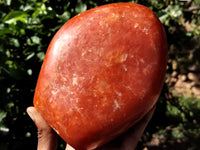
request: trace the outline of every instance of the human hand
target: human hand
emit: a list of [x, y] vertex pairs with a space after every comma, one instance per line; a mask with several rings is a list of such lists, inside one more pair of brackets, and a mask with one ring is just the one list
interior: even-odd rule
[[[142, 119], [126, 132], [119, 137], [108, 143], [96, 149], [97, 150], [134, 150], [143, 133], [153, 114], [155, 109], [155, 107], [153, 107]], [[34, 122], [38, 130], [38, 143], [37, 150], [56, 150], [57, 148], [57, 135], [54, 131], [41, 116], [38, 112], [35, 107], [28, 107], [27, 110], [27, 112], [31, 118]], [[65, 150], [74, 150], [68, 143]]]

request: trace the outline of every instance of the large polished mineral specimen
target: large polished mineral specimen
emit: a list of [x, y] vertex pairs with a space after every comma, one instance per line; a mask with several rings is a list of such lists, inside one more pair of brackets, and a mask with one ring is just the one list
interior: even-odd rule
[[141, 5], [129, 3], [116, 3], [95, 8], [84, 12], [71, 19], [61, 27], [52, 40], [47, 51], [37, 83], [34, 99], [34, 105], [42, 116], [59, 135], [69, 144], [77, 150], [91, 149], [101, 145], [120, 135], [142, 118], [155, 104], [159, 96], [163, 83], [165, 74], [167, 54], [167, 47], [166, 36], [162, 25], [154, 13], [149, 9]]

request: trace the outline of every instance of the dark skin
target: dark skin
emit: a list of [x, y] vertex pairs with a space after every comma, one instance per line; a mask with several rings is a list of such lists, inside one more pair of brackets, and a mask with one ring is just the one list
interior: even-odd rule
[[[126, 132], [119, 137], [108, 143], [94, 150], [134, 150], [144, 131], [152, 116], [154, 112], [155, 108], [154, 106], [141, 120]], [[34, 122], [38, 130], [38, 143], [37, 150], [57, 150], [57, 139], [58, 135], [54, 131], [41, 116], [38, 112], [35, 107], [28, 107], [27, 110], [27, 112], [31, 118]], [[67, 144], [65, 150], [76, 150]]]

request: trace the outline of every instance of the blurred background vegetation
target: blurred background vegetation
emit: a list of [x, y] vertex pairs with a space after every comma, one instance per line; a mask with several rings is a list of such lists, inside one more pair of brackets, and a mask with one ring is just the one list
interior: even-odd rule
[[[49, 43], [56, 32], [62, 25], [72, 17], [84, 11], [104, 4], [120, 2], [130, 2], [142, 4], [154, 11], [161, 21], [166, 31], [169, 45], [167, 73], [165, 83], [160, 97], [158, 102], [156, 111], [142, 138], [137, 147], [138, 150], [197, 150], [200, 146], [200, 0], [112, 0], [20, 0], [0, 0], [0, 150], [21, 150], [23, 149], [36, 150], [37, 141], [36, 128], [26, 112], [26, 108], [32, 105], [33, 95], [41, 65], [43, 60]], [[64, 149], [64, 142], [60, 139], [58, 149]]]

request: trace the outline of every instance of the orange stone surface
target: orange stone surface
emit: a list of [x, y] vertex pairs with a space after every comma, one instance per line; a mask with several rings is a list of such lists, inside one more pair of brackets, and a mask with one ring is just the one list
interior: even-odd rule
[[34, 99], [34, 105], [42, 116], [59, 135], [69, 144], [77, 150], [93, 149], [105, 143], [118, 136], [132, 126], [144, 116], [155, 104], [160, 94], [164, 79], [166, 66], [167, 54], [167, 44], [165, 32], [162, 25], [154, 13], [149, 9], [141, 5], [129, 3], [116, 3], [95, 8], [84, 12], [76, 16], [63, 25], [53, 38], [47, 51], [37, 83]]

